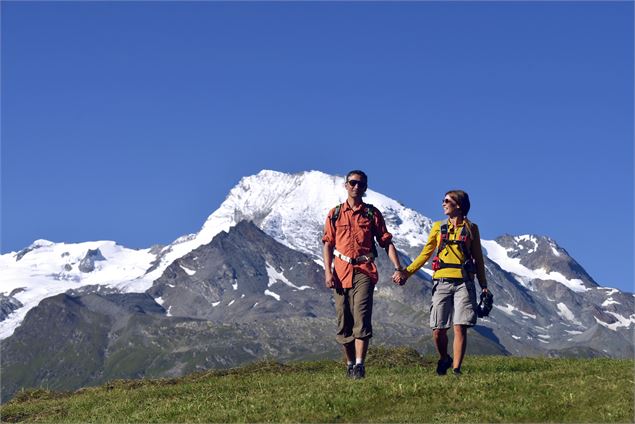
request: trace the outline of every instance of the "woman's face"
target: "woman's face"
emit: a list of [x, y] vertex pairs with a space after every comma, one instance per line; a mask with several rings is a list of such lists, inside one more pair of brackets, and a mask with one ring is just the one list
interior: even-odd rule
[[442, 203], [443, 210], [444, 214], [450, 216], [454, 215], [458, 212], [457, 203], [448, 195], [446, 195], [443, 200]]

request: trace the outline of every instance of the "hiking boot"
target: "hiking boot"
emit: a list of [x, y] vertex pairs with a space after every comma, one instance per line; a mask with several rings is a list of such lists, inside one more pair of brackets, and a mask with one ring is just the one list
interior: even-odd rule
[[354, 366], [353, 377], [355, 379], [361, 379], [365, 378], [365, 369], [364, 364], [357, 364]]
[[462, 373], [460, 369], [461, 368], [454, 368], [453, 370], [453, 374], [455, 377], [459, 377]]
[[354, 378], [354, 366], [355, 365], [351, 364], [347, 366], [347, 370], [346, 375], [348, 378]]
[[453, 360], [452, 358], [448, 356], [444, 359], [440, 359], [437, 364], [436, 373], [439, 375], [445, 375], [447, 374], [447, 370], [452, 366]]

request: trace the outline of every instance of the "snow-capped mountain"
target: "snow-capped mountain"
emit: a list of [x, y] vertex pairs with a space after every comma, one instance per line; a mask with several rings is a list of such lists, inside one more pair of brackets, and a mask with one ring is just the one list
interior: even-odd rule
[[0, 256], [0, 291], [5, 297], [5, 305], [11, 302], [21, 305], [6, 315], [0, 323], [0, 339], [8, 338], [22, 321], [29, 310], [37, 305], [45, 298], [74, 289], [90, 285], [104, 285], [123, 292], [145, 291], [150, 284], [142, 278], [156, 257], [149, 249], [141, 250], [128, 249], [111, 241], [84, 242], [75, 244], [55, 243], [45, 240], [37, 240], [28, 247], [18, 252], [8, 253]]
[[[331, 294], [322, 284], [321, 237], [328, 210], [345, 200], [344, 178], [313, 171], [293, 175], [264, 170], [258, 174], [242, 178], [197, 233], [181, 237], [168, 245], [132, 251], [109, 240], [72, 244], [38, 240], [24, 250], [0, 256], [0, 335], [3, 345], [2, 366], [2, 393], [5, 398], [21, 388], [45, 384], [67, 390], [113, 378], [173, 376], [204, 368], [235, 365], [267, 355], [288, 359], [338, 352], [333, 343], [333, 307]], [[549, 237], [531, 235], [505, 236], [483, 241], [488, 282], [496, 303], [490, 316], [481, 320], [471, 333], [470, 352], [493, 354], [633, 357], [634, 294], [599, 286], [565, 250]], [[429, 269], [424, 269], [401, 288], [389, 283], [393, 268], [383, 253], [376, 259], [381, 279], [375, 290], [374, 321], [380, 343], [409, 345], [431, 353], [430, 331], [427, 325], [431, 289]], [[432, 220], [379, 193], [369, 190], [365, 199], [382, 211], [404, 264], [416, 257], [428, 236]], [[121, 366], [121, 358], [136, 358], [134, 365]], [[78, 351], [87, 360], [77, 363]], [[76, 352], [70, 358], [63, 352]]]
[[[111, 241], [102, 241], [73, 244], [55, 243], [40, 239], [20, 252], [12, 252], [0, 256], [0, 295], [5, 294], [5, 300], [0, 306], [6, 305], [10, 316], [0, 322], [0, 339], [8, 337], [22, 321], [26, 313], [44, 298], [87, 285], [101, 285], [118, 289], [122, 292], [145, 292], [171, 263], [197, 248], [210, 242], [220, 232], [227, 231], [241, 221], [249, 219], [278, 241], [291, 248], [310, 255], [321, 265], [321, 243], [322, 229], [328, 210], [345, 200], [344, 178], [313, 171], [294, 175], [265, 170], [256, 175], [242, 178], [218, 209], [210, 215], [199, 232], [183, 236], [163, 248], [136, 250], [124, 248]], [[406, 252], [421, 245], [431, 227], [431, 220], [379, 193], [368, 190], [365, 201], [378, 207], [383, 213], [387, 223], [393, 230], [397, 246]], [[103, 258], [97, 259], [95, 269], [88, 272], [80, 270], [79, 265], [91, 249], [100, 249]], [[16, 301], [24, 306], [15, 309]]]
[[[24, 250], [0, 256], [0, 338], [7, 338], [23, 320], [27, 312], [45, 298], [89, 285], [105, 286], [123, 293], [148, 291], [171, 264], [245, 220], [252, 221], [267, 234], [289, 248], [308, 255], [321, 265], [321, 242], [322, 230], [328, 210], [345, 200], [344, 178], [315, 171], [293, 174], [265, 170], [255, 175], [242, 178], [215, 212], [210, 215], [198, 233], [181, 237], [167, 246], [138, 250], [128, 249], [110, 241], [65, 244], [38, 240]], [[576, 308], [583, 304], [589, 324], [571, 331], [584, 332], [594, 324], [613, 330], [632, 328], [635, 320], [632, 310], [633, 296], [613, 289], [602, 288], [554, 241], [545, 237], [524, 235], [520, 236], [504, 236], [483, 243], [488, 259], [488, 278], [501, 282], [497, 297], [498, 314], [522, 323], [536, 315], [537, 298], [544, 299], [541, 290], [553, 289], [554, 293], [565, 293], [569, 300], [548, 299], [540, 313], [547, 313], [571, 326], [585, 319], [576, 318]], [[426, 240], [432, 223], [430, 219], [382, 194], [368, 189], [365, 201], [374, 205], [383, 213], [397, 247], [406, 258], [414, 258]], [[524, 294], [506, 297], [511, 285]]]

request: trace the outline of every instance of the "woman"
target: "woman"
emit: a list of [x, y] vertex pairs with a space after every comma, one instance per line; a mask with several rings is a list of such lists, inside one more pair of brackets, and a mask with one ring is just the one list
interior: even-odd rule
[[[419, 256], [404, 271], [396, 271], [393, 276], [394, 283], [402, 284], [425, 264], [436, 250], [437, 253], [433, 260], [433, 279], [432, 302], [430, 313], [430, 324], [433, 330], [433, 340], [440, 358], [437, 364], [436, 374], [445, 375], [451, 365], [455, 375], [461, 375], [461, 365], [465, 354], [466, 344], [467, 328], [475, 325], [477, 318], [476, 292], [474, 278], [475, 273], [483, 293], [488, 292], [479, 232], [477, 225], [467, 219], [470, 203], [468, 194], [461, 190], [453, 190], [446, 193], [442, 202], [443, 211], [448, 217], [447, 221], [439, 221], [434, 223], [427, 242]], [[454, 332], [454, 359], [448, 355], [447, 348], [448, 343], [447, 330], [453, 325]]]

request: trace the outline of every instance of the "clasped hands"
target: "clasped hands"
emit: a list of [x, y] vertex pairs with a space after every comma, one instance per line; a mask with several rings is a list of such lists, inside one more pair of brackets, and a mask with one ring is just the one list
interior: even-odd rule
[[404, 285], [409, 277], [409, 275], [407, 271], [403, 270], [399, 271], [400, 270], [396, 270], [393, 274], [392, 279], [395, 284], [400, 285]]

